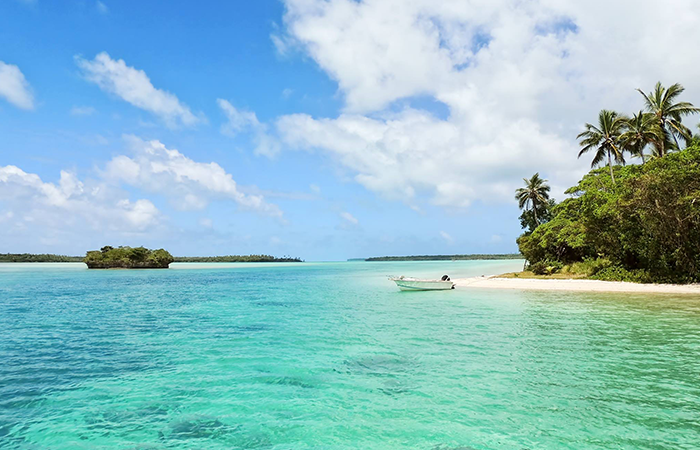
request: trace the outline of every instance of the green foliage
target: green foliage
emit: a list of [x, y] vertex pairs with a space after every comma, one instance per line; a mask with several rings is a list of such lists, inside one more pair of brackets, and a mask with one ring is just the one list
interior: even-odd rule
[[83, 261], [87, 264], [89, 268], [167, 268], [174, 259], [170, 253], [163, 249], [154, 250], [150, 250], [144, 247], [116, 247], [106, 246], [97, 251], [88, 251]]
[[524, 209], [519, 218], [521, 226], [521, 228], [528, 230], [530, 232], [543, 223], [550, 221], [553, 215], [552, 213], [556, 205], [556, 201], [550, 198], [546, 202], [536, 204], [536, 212], [532, 209]]
[[8, 253], [4, 254], [0, 254], [0, 262], [82, 262], [83, 258], [76, 256], [69, 256], [49, 254], [30, 254], [26, 253], [20, 254], [15, 254]]
[[537, 172], [529, 179], [523, 178], [525, 187], [516, 189], [515, 199], [518, 201], [519, 208], [525, 210], [521, 216], [521, 224], [525, 229], [526, 225], [530, 231], [534, 230], [539, 224], [543, 223], [545, 218], [540, 215], [541, 212], [545, 214], [550, 204], [549, 193], [551, 189], [546, 180], [541, 178]]
[[[645, 164], [615, 168], [616, 185], [605, 169], [592, 170], [574, 187], [567, 191], [572, 197], [553, 208], [551, 220], [519, 238], [518, 243], [521, 253], [533, 264], [542, 261], [558, 261], [564, 264], [574, 264], [601, 257], [610, 261], [610, 266], [599, 271], [597, 275], [645, 278], [636, 271], [643, 270], [650, 280], [681, 281], [700, 281], [700, 147], [696, 146], [649, 161]], [[632, 275], [623, 274], [613, 266], [629, 271]]]
[[533, 272], [536, 275], [551, 275], [560, 271], [564, 267], [559, 261], [543, 260], [532, 263], [528, 266], [529, 270]]
[[614, 266], [611, 260], [607, 258], [585, 258], [583, 261], [574, 263], [568, 266], [568, 273], [583, 275], [590, 277], [595, 275], [604, 270]]
[[600, 271], [591, 278], [606, 281], [620, 281], [642, 283], [648, 283], [653, 282], [653, 278], [645, 269], [640, 269], [628, 270], [620, 266], [611, 266]]

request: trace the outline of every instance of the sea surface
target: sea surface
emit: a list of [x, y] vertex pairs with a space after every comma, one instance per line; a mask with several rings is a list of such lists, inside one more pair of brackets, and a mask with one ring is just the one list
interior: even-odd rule
[[519, 270], [523, 261], [447, 261], [443, 262], [360, 262], [281, 264], [174, 264], [170, 270], [88, 271], [83, 264], [0, 264], [0, 449], [400, 449], [441, 450], [630, 449], [700, 449], [700, 298], [687, 297], [461, 289], [441, 292], [399, 292], [386, 275], [450, 276], [454, 278]]

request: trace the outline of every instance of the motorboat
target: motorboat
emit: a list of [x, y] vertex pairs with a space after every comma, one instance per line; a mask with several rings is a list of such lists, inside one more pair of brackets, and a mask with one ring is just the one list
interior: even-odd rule
[[454, 289], [455, 283], [451, 281], [449, 277], [446, 275], [439, 279], [432, 280], [428, 279], [421, 279], [410, 277], [401, 276], [397, 277], [390, 277], [389, 280], [394, 281], [401, 291], [418, 291], [441, 290], [447, 290]]

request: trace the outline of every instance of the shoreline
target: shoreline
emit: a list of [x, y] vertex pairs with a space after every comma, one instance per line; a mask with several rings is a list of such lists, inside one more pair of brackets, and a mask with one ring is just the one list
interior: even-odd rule
[[694, 294], [700, 296], [700, 284], [681, 285], [673, 284], [648, 284], [579, 279], [530, 279], [500, 278], [496, 276], [482, 276], [469, 278], [455, 279], [456, 288], [473, 288], [496, 289], [527, 290], [584, 292], [603, 292], [677, 294]]

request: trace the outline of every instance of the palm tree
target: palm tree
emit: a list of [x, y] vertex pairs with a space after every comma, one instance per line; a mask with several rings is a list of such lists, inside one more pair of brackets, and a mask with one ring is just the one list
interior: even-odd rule
[[623, 152], [623, 148], [620, 142], [620, 138], [625, 128], [626, 118], [613, 111], [607, 110], [601, 110], [599, 114], [598, 125], [597, 127], [589, 123], [585, 124], [586, 130], [577, 136], [580, 141], [581, 149], [578, 155], [579, 159], [585, 153], [591, 150], [597, 151], [590, 167], [594, 167], [604, 161], [607, 155], [607, 159], [613, 184], [615, 183], [612, 160], [618, 163], [625, 164]]
[[645, 106], [648, 112], [654, 115], [656, 123], [664, 135], [664, 139], [658, 141], [657, 146], [657, 153], [661, 156], [665, 156], [668, 152], [674, 148], [671, 138], [675, 143], [675, 148], [680, 148], [679, 142], [679, 138], [683, 140], [687, 146], [692, 137], [692, 132], [681, 123], [684, 116], [700, 112], [700, 108], [695, 108], [690, 102], [675, 102], [678, 96], [684, 92], [684, 87], [677, 83], [666, 89], [658, 82], [653, 91], [648, 94], [639, 89], [637, 89], [643, 96], [645, 100]]
[[523, 178], [526, 187], [516, 189], [516, 193], [515, 198], [518, 202], [520, 209], [528, 208], [533, 212], [535, 223], [536, 224], [540, 223], [537, 216], [537, 208], [548, 203], [550, 187], [547, 183], [547, 180], [540, 178], [539, 173], [535, 173], [530, 179]]
[[640, 112], [631, 118], [626, 120], [624, 126], [624, 132], [620, 135], [620, 139], [623, 149], [627, 151], [632, 155], [641, 158], [643, 163], [645, 162], [645, 155], [644, 151], [649, 144], [653, 145], [656, 150], [659, 146], [659, 142], [664, 139], [663, 133], [657, 125], [654, 114]]

